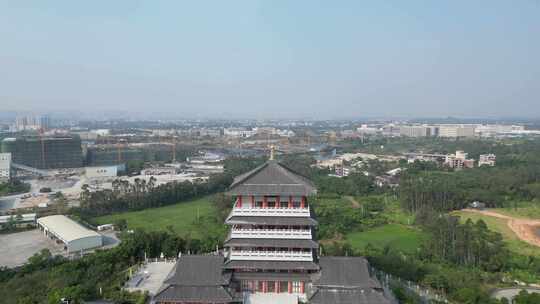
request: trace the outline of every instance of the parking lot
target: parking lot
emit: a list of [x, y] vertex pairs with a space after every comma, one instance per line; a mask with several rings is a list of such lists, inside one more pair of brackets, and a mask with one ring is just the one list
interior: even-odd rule
[[34, 230], [9, 234], [0, 235], [0, 266], [15, 267], [24, 264], [28, 259], [30, 257], [43, 249], [49, 249], [53, 255], [64, 254], [64, 252], [61, 245], [57, 245], [51, 240], [44, 236], [40, 230], [36, 229]]

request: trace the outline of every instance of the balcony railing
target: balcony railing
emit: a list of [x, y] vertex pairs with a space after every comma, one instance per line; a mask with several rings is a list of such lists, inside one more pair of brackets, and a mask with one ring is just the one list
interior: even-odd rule
[[232, 211], [232, 216], [279, 216], [302, 217], [310, 217], [310, 212], [309, 208], [271, 208], [249, 207], [234, 207]]
[[252, 251], [244, 250], [240, 251], [236, 250], [231, 250], [228, 257], [232, 260], [256, 260], [279, 261], [313, 261], [313, 256], [311, 252], [295, 251]]
[[232, 228], [230, 235], [231, 238], [261, 238], [284, 239], [312, 239], [311, 230], [307, 229], [240, 229]]

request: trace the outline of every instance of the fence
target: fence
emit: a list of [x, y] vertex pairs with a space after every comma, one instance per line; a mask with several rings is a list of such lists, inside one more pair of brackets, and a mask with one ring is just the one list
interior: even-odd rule
[[399, 303], [391, 291], [391, 286], [398, 286], [412, 293], [417, 296], [420, 300], [422, 304], [441, 303], [450, 303], [445, 296], [442, 295], [431, 289], [423, 287], [411, 281], [405, 280], [401, 278], [386, 273], [380, 270], [375, 269], [374, 267], [370, 267], [371, 274], [374, 274], [381, 283], [385, 292], [385, 295], [394, 303]]

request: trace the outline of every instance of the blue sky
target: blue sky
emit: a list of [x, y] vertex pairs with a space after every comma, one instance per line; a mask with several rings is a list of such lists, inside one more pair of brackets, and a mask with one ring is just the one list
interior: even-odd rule
[[540, 116], [540, 1], [531, 0], [507, 1], [282, 1], [278, 0], [258, 1], [50, 1], [0, 0], [0, 103], [5, 110], [49, 111], [60, 110], [99, 111], [118, 110], [145, 113], [164, 113], [182, 116], [243, 117], [304, 117], [327, 118], [371, 116]]

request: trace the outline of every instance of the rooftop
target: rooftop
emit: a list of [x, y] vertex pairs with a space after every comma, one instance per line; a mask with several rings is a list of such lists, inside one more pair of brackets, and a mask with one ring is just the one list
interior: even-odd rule
[[235, 178], [228, 192], [232, 195], [292, 195], [307, 196], [315, 194], [317, 191], [314, 184], [307, 178], [297, 173], [278, 162], [274, 160], [270, 160], [262, 165], [250, 171]]
[[212, 255], [183, 255], [179, 259], [169, 277], [165, 281], [164, 285], [154, 298], [155, 301], [164, 302], [175, 302], [179, 301], [188, 302], [197, 302], [201, 301], [208, 302], [227, 303], [233, 301], [233, 297], [228, 288], [232, 274], [223, 270], [224, 257]]
[[299, 217], [277, 216], [231, 216], [226, 220], [226, 224], [246, 224], [265, 225], [280, 226], [278, 225], [289, 226], [317, 226], [317, 221], [310, 217]]
[[222, 268], [224, 261], [224, 256], [204, 255], [183, 255], [178, 261], [175, 270], [171, 277], [164, 282], [168, 284], [190, 286], [220, 286], [229, 284], [231, 274], [223, 273]]
[[317, 304], [335, 303], [346, 304], [390, 304], [389, 300], [385, 298], [381, 286], [377, 280], [370, 276], [367, 259], [360, 257], [334, 257], [326, 256], [320, 258], [320, 265], [321, 269], [319, 278], [314, 280], [315, 291], [309, 301], [310, 303]]
[[240, 260], [232, 260], [227, 262], [224, 266], [227, 269], [249, 269], [272, 270], [318, 270], [319, 266], [314, 262], [302, 261], [258, 261], [248, 260], [244, 261]]
[[53, 231], [66, 242], [70, 242], [79, 239], [89, 237], [102, 236], [96, 232], [86, 228], [74, 221], [67, 217], [63, 215], [54, 215], [40, 218], [37, 220], [38, 224], [45, 227], [51, 231]]
[[325, 286], [332, 287], [334, 286], [346, 288], [380, 288], [380, 284], [372, 278], [369, 272], [367, 259], [360, 257], [341, 257], [321, 256], [319, 262], [321, 269], [321, 278], [313, 284], [317, 286]]
[[222, 286], [184, 286], [170, 285], [160, 292], [154, 297], [154, 301], [167, 302], [177, 302], [181, 301], [188, 302], [197, 302], [202, 300], [206, 302], [226, 303], [231, 302], [233, 299], [232, 295]]
[[309, 301], [310, 304], [326, 304], [330, 303], [349, 304], [390, 304], [390, 301], [385, 298], [381, 292], [372, 289], [368, 290], [358, 289], [348, 289], [344, 290], [330, 289], [318, 289], [314, 294]]

